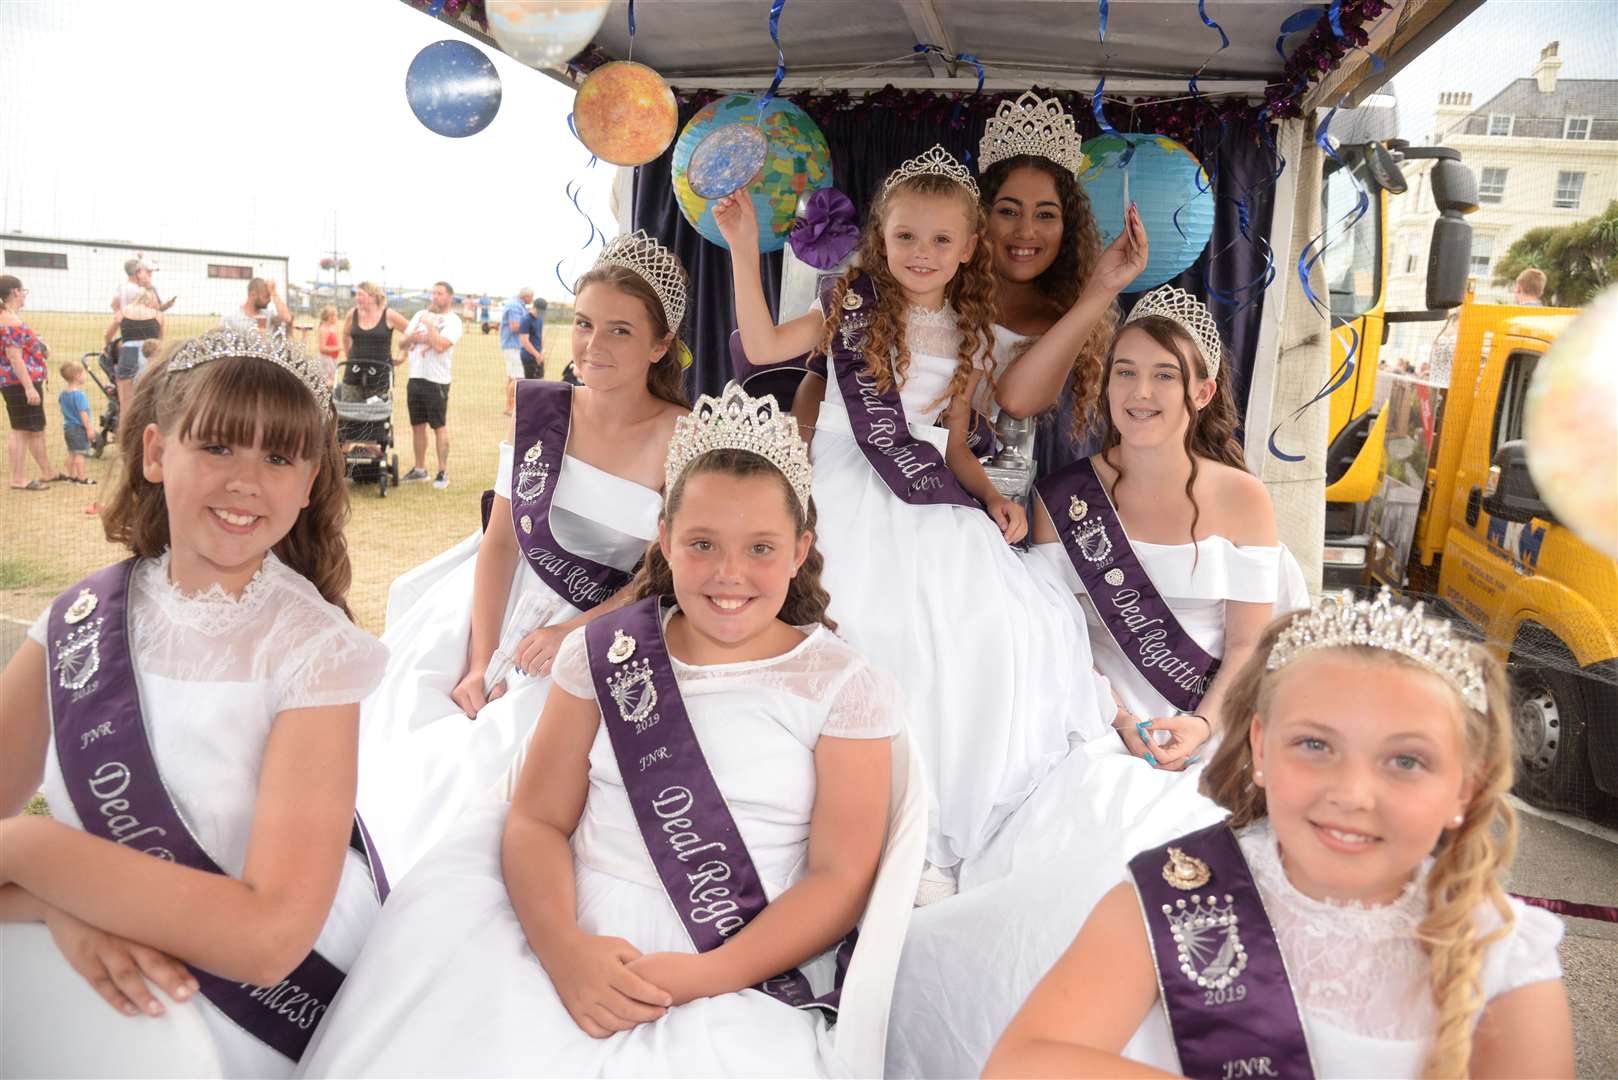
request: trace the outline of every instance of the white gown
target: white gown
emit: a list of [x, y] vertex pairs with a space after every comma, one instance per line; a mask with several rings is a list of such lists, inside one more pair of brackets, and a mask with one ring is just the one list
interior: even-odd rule
[[[501, 841], [509, 803], [492, 799], [471, 809], [390, 897], [368, 945], [305, 1059], [305, 1076], [802, 1076], [846, 1073], [820, 1012], [794, 1009], [751, 989], [680, 1005], [658, 1020], [597, 1041], [572, 1021], [530, 947], [508, 897], [501, 870]], [[846, 738], [890, 738], [902, 720], [897, 687], [830, 631], [817, 626], [791, 651], [768, 660], [708, 666], [673, 665], [695, 733], [771, 900], [805, 872], [810, 815], [815, 796], [814, 746], [822, 734]], [[590, 752], [589, 792], [573, 841], [579, 927], [590, 934], [621, 936], [641, 951], [695, 952], [644, 849], [605, 728], [598, 727]], [[581, 629], [565, 638], [553, 670], [557, 685], [580, 698], [595, 698]], [[829, 989], [830, 952], [801, 968], [818, 994]]]
[[[929, 862], [949, 867], [980, 852], [1003, 822], [1068, 752], [1070, 741], [1104, 733], [1113, 710], [1109, 697], [1103, 710], [1082, 626], [1070, 615], [1071, 598], [1062, 587], [1031, 574], [985, 513], [950, 505], [913, 506], [897, 498], [876, 474], [855, 441], [841, 394], [829, 380], [812, 445], [818, 544], [825, 557], [824, 584], [830, 595], [830, 611], [842, 634], [875, 664], [898, 677], [910, 704], [909, 727], [923, 762], [929, 789]], [[933, 425], [956, 363], [955, 315], [947, 306], [942, 314], [912, 313], [906, 335], [912, 359], [900, 394], [912, 435], [945, 451], [947, 432]]]
[[[1111, 729], [1079, 746], [1045, 781], [981, 854], [961, 867], [958, 896], [915, 911], [894, 994], [887, 1072], [894, 1077], [977, 1075], [999, 1035], [1033, 987], [1071, 942], [1095, 903], [1122, 877], [1129, 857], [1223, 818], [1225, 812], [1198, 791], [1203, 762], [1177, 773], [1158, 770], [1130, 754]], [[1307, 605], [1309, 598], [1296, 562], [1284, 547], [1240, 547], [1217, 535], [1199, 542], [1193, 571], [1193, 545], [1133, 544], [1137, 557], [1186, 631], [1211, 656], [1223, 655], [1225, 600], [1274, 603], [1276, 613]], [[1078, 599], [1069, 609], [1087, 623], [1095, 664], [1136, 717], [1170, 716], [1178, 711], [1146, 682], [1102, 626], [1060, 542], [1034, 545], [1025, 559], [1033, 573]]]
[[[287, 709], [357, 703], [380, 679], [386, 660], [384, 647], [323, 599], [313, 585], [271, 554], [238, 599], [216, 589], [199, 595], [185, 595], [168, 581], [168, 555], [139, 563], [130, 586], [131, 643], [142, 710], [154, 757], [176, 806], [200, 844], [229, 875], [241, 876], [254, 822], [262, 754], [275, 717]], [[352, 967], [379, 908], [364, 858], [350, 849], [331, 910], [315, 948], [341, 970]], [[193, 1007], [201, 1011], [226, 1077], [274, 1077], [291, 1075], [293, 1063], [236, 1025], [199, 994]], [[90, 1012], [58, 1012], [64, 1046], [74, 1040], [117, 1039], [117, 1025], [157, 1023], [146, 1018], [122, 1017], [97, 998]], [[66, 788], [52, 740], [48, 745], [42, 791], [56, 820], [79, 829], [82, 825]], [[30, 629], [29, 638], [44, 646], [49, 609]], [[48, 934], [42, 926], [10, 925], [5, 933]], [[66, 968], [68, 963], [52, 948], [44, 961]], [[15, 986], [16, 972], [6, 971], [6, 983]]]
[[[389, 668], [381, 684], [362, 704], [358, 803], [392, 880], [397, 882], [440, 839], [459, 815], [502, 778], [539, 717], [551, 680], [511, 671], [506, 675], [507, 691], [470, 721], [449, 696], [466, 671], [476, 554], [483, 535], [478, 533], [396, 580], [390, 591], [389, 618], [383, 640], [390, 648]], [[572, 457], [564, 457], [553, 499], [551, 526], [558, 541], [570, 552], [626, 571], [638, 564], [655, 532], [662, 497], [657, 492]], [[550, 588], [519, 554], [502, 623], [502, 647], [541, 626], [564, 622], [581, 612]], [[495, 491], [510, 499], [511, 446], [502, 442]]]

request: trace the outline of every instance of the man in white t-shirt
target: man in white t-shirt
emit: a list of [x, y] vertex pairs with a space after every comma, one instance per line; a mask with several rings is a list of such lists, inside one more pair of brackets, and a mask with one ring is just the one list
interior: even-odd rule
[[151, 267], [139, 258], [126, 260], [124, 267], [127, 280], [119, 285], [111, 302], [111, 307], [114, 312], [121, 311], [123, 307], [134, 303], [141, 291], [152, 287], [151, 278]]
[[408, 359], [407, 408], [412, 429], [414, 465], [402, 480], [413, 481], [428, 479], [425, 464], [428, 427], [435, 436], [438, 471], [433, 481], [434, 488], [442, 490], [448, 487], [447, 466], [449, 439], [446, 422], [453, 350], [463, 331], [462, 319], [452, 311], [453, 289], [446, 281], [435, 282], [429, 308], [417, 312], [410, 321], [399, 345]]

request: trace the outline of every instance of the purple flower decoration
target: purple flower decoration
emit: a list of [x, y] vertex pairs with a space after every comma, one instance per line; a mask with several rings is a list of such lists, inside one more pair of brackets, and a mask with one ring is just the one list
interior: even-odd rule
[[788, 237], [788, 241], [799, 260], [819, 270], [832, 270], [858, 247], [860, 236], [856, 213], [850, 200], [837, 189], [828, 187], [816, 190], [807, 197], [803, 211]]

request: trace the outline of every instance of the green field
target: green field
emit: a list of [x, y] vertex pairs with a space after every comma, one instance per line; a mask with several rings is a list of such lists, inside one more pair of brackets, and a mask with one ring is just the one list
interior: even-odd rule
[[[361, 624], [377, 634], [382, 632], [387, 589], [394, 577], [454, 543], [477, 527], [481, 492], [492, 484], [500, 442], [510, 422], [503, 416], [505, 373], [496, 333], [485, 335], [470, 323], [456, 350], [448, 422], [451, 435], [450, 488], [439, 492], [426, 483], [409, 484], [379, 499], [376, 486], [351, 487], [352, 514], [347, 533], [354, 574], [350, 603]], [[0, 504], [0, 616], [32, 621], [54, 595], [87, 573], [127, 554], [105, 541], [98, 518], [83, 512], [108, 488], [117, 450], [110, 446], [104, 460], [89, 460], [90, 475], [101, 481], [97, 488], [55, 483], [47, 492], [3, 491]], [[59, 469], [66, 458], [56, 397], [63, 385], [55, 370], [61, 362], [99, 349], [106, 314], [25, 311], [25, 319], [52, 348], [51, 381], [46, 387], [47, 443], [52, 464]], [[551, 321], [544, 334], [547, 375], [557, 377], [568, 358], [570, 326]], [[410, 466], [410, 433], [405, 416], [402, 367], [395, 397], [395, 429], [402, 474]], [[208, 317], [171, 317], [166, 324], [170, 338], [200, 333], [217, 323]], [[105, 400], [92, 384], [87, 388], [98, 419]], [[436, 468], [430, 439], [426, 468]]]

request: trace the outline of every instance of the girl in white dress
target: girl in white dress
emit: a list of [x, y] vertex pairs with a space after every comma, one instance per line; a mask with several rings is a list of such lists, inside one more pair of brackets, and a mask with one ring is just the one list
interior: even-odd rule
[[[116, 1047], [131, 1025], [169, 1025], [180, 1039], [179, 1012], [199, 1009], [224, 1076], [287, 1076], [326, 1004], [304, 975], [318, 967], [338, 979], [353, 960], [378, 908], [377, 886], [362, 850], [352, 850], [358, 702], [382, 674], [386, 650], [351, 622], [344, 600], [351, 572], [342, 530], [348, 503], [327, 382], [311, 357], [255, 333], [216, 330], [181, 345], [139, 380], [129, 414], [121, 484], [102, 517], [109, 539], [127, 546], [135, 558], [92, 576], [53, 602], [5, 670], [0, 712], [0, 811], [15, 815], [42, 783], [51, 816], [8, 816], [0, 825], [0, 920], [45, 925], [4, 927], [7, 995], [0, 1008], [7, 1057], [44, 1042], [52, 1067], [67, 1075], [81, 1070], [86, 1049]], [[104, 1009], [62, 976], [69, 964], [112, 1006]], [[41, 1067], [11, 1059], [8, 1075]], [[152, 1068], [153, 1062], [122, 1061], [118, 1070]], [[148, 984], [161, 988], [177, 1005], [162, 1003]]]
[[[1321, 1077], [1573, 1076], [1572, 1029], [1555, 948], [1563, 930], [1557, 917], [1506, 898], [1499, 880], [1515, 846], [1515, 816], [1508, 802], [1513, 754], [1507, 679], [1484, 648], [1451, 637], [1448, 624], [1395, 606], [1386, 591], [1376, 602], [1335, 598], [1271, 625], [1228, 690], [1223, 707], [1225, 738], [1202, 778], [1206, 792], [1230, 815], [1230, 821], [1131, 862], [1132, 880], [1110, 891], [1007, 1030], [986, 1066], [990, 1076], [1313, 1075]], [[1239, 922], [1187, 927], [1177, 908], [1215, 905], [1231, 891], [1241, 895]], [[1223, 867], [1207, 855], [1217, 838], [1240, 856]], [[1273, 941], [1280, 951], [1269, 986], [1258, 975]], [[1222, 1030], [1245, 1033], [1224, 1043], [1232, 1058], [1206, 1052]], [[1236, 946], [1235, 964], [1225, 968], [1215, 955], [1222, 941]], [[1161, 964], [1178, 954], [1182, 970]]]
[[502, 776], [538, 718], [548, 691], [550, 665], [566, 633], [622, 603], [622, 588], [656, 531], [663, 460], [675, 420], [686, 412], [679, 331], [686, 305], [686, 276], [676, 257], [640, 232], [614, 240], [577, 284], [572, 360], [584, 383], [570, 394], [563, 384], [524, 382], [509, 436], [502, 447], [486, 529], [395, 581], [385, 636], [391, 663], [380, 687], [362, 703], [359, 805], [390, 871], [401, 878], [464, 810]]
[[[924, 879], [924, 901], [953, 891], [953, 866], [980, 851], [999, 826], [1068, 751], [1069, 738], [1101, 734], [1114, 710], [1097, 699], [1082, 628], [1067, 614], [1068, 596], [1031, 577], [1009, 546], [1027, 531], [1024, 511], [994, 489], [965, 439], [973, 389], [985, 377], [993, 318], [993, 279], [975, 181], [939, 146], [892, 173], [868, 215], [857, 269], [847, 272], [830, 294], [828, 314], [818, 308], [777, 328], [769, 318], [756, 268], [756, 222], [746, 201], [720, 200], [714, 214], [732, 249], [739, 326], [748, 359], [763, 365], [816, 349], [829, 357], [829, 377], [808, 376], [797, 390], [794, 408], [803, 431], [813, 424], [816, 497], [833, 614], [850, 642], [900, 680], [911, 706], [910, 721], [929, 781], [929, 870]], [[933, 426], [942, 412], [947, 430]]]
[[[554, 682], [509, 803], [494, 800], [469, 812], [391, 898], [367, 949], [310, 1054], [308, 1076], [799, 1076], [843, 1073], [825, 1017], [814, 1008], [795, 1008], [757, 987], [799, 968], [812, 996], [830, 988], [835, 947], [859, 919], [878, 864], [888, 800], [890, 739], [903, 724], [895, 686], [831, 632], [813, 538], [807, 452], [788, 417], [732, 386], [722, 401], [704, 397], [673, 438], [659, 539], [631, 588], [635, 601], [564, 640], [553, 668]], [[745, 901], [744, 875], [755, 873], [760, 892]], [[649, 753], [624, 746], [644, 736]]]

